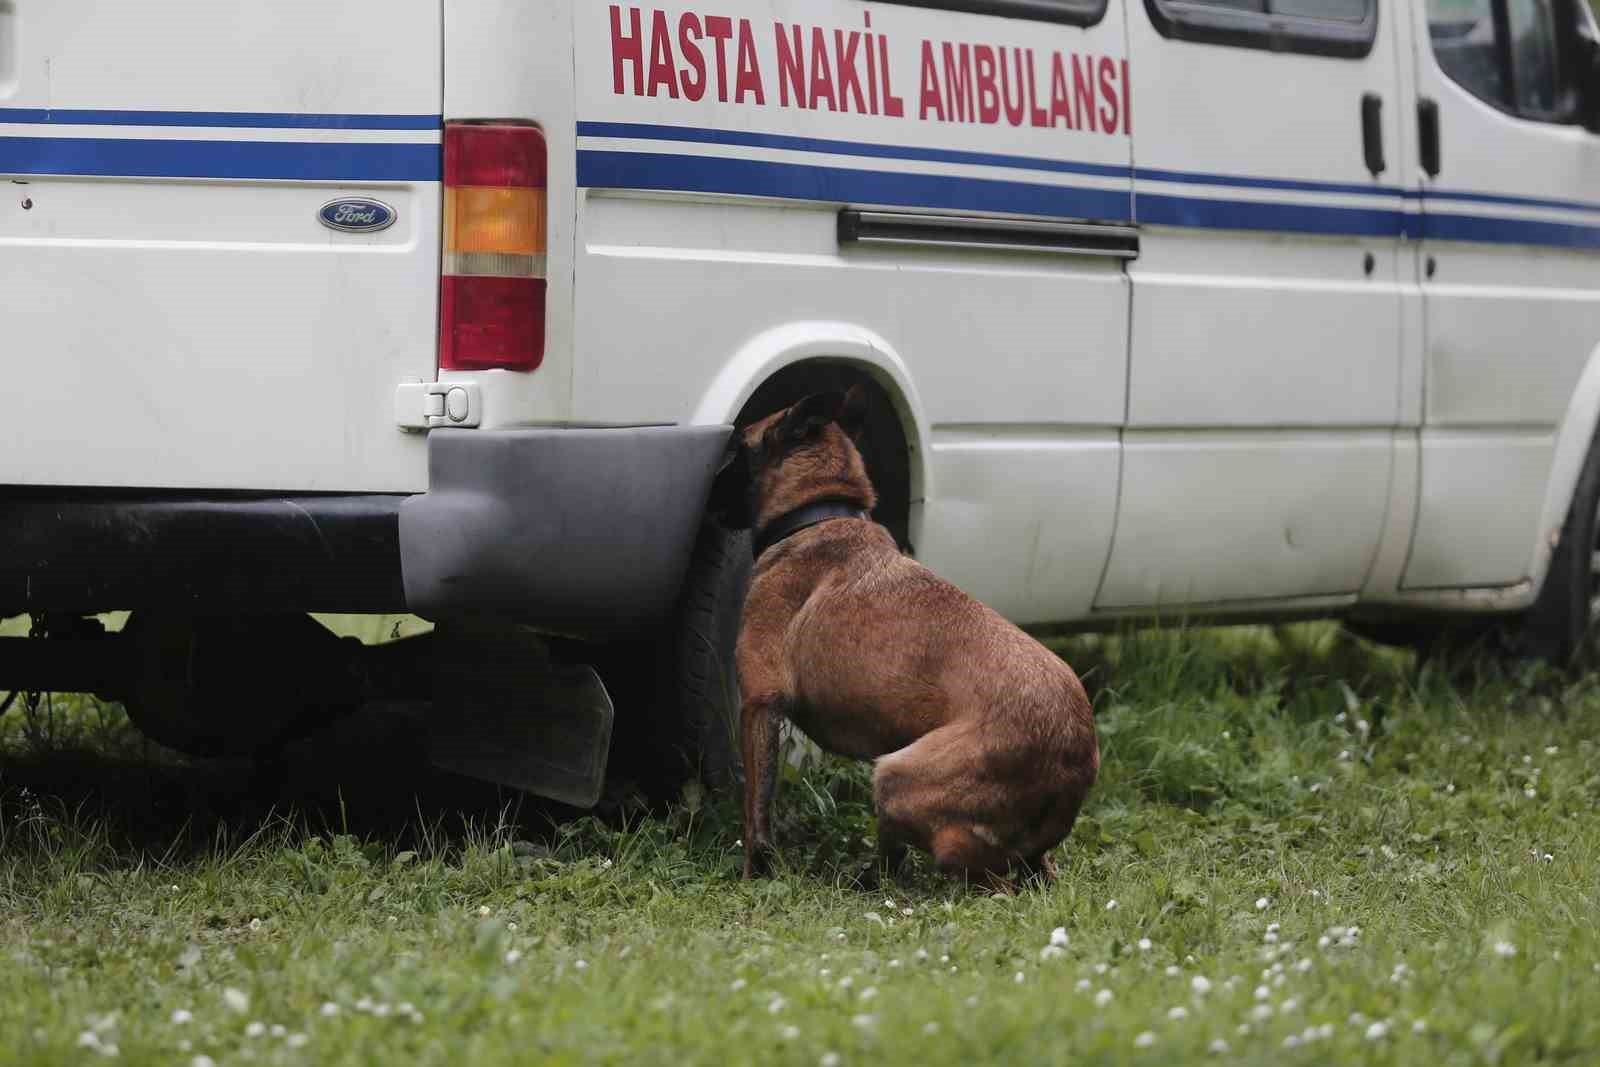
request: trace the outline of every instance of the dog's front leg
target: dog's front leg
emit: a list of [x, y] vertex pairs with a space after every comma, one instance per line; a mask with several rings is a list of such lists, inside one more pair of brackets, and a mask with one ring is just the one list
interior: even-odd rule
[[770, 826], [771, 814], [778, 774], [779, 724], [782, 702], [774, 693], [745, 698], [741, 711], [741, 749], [745, 779], [743, 819], [745, 862], [743, 875], [747, 879], [764, 876], [769, 873], [774, 850]]

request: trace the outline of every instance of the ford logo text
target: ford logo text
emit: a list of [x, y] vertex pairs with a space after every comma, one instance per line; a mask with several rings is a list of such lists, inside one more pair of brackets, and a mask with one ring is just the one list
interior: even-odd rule
[[340, 198], [323, 205], [319, 212], [319, 219], [323, 225], [335, 230], [360, 233], [380, 231], [392, 225], [396, 218], [395, 210], [383, 202], [367, 198]]

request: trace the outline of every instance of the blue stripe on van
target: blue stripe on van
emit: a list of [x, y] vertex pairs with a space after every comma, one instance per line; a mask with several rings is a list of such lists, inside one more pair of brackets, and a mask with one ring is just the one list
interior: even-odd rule
[[577, 184], [589, 187], [667, 190], [764, 196], [830, 202], [942, 208], [957, 210], [1020, 213], [1063, 218], [1130, 221], [1130, 194], [1123, 192], [939, 175], [895, 173], [703, 156], [580, 150], [577, 155]]
[[1326, 235], [1392, 237], [1402, 233], [1406, 216], [1399, 209], [1331, 207], [1140, 194], [1136, 198], [1137, 221], [1141, 224], [1236, 230], [1261, 230]]
[[1600, 249], [1600, 227], [1584, 225], [1429, 212], [1419, 217], [1423, 239], [1529, 245], [1585, 249]]
[[578, 136], [729, 145], [852, 156], [978, 165], [1051, 172], [1127, 178], [1133, 173], [1129, 167], [1014, 155], [929, 148], [736, 131], [630, 123], [578, 122]]
[[0, 108], [0, 123], [63, 125], [85, 125], [305, 129], [393, 130], [439, 130], [443, 124], [441, 115], [347, 114], [257, 112], [220, 112], [37, 108]]
[[442, 173], [441, 147], [433, 144], [268, 142], [31, 137], [0, 137], [0, 173], [19, 174], [147, 177], [373, 181], [438, 181]]

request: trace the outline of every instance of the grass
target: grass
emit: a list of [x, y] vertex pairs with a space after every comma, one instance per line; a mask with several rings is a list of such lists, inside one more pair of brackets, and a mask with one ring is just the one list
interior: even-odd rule
[[[49, 732], [12, 710], [0, 737], [0, 1063], [87, 1063], [106, 1053], [136, 1063], [577, 1063], [1168, 1062], [1202, 1059], [1221, 1041], [1229, 1063], [1591, 1063], [1600, 1048], [1600, 935], [1597, 926], [1600, 683], [1475, 659], [1424, 667], [1317, 625], [1070, 639], [1056, 643], [1094, 690], [1105, 766], [1084, 818], [1060, 852], [1057, 884], [1007, 897], [979, 896], [917, 872], [885, 894], [851, 889], [847, 877], [868, 854], [872, 831], [864, 768], [828, 763], [793, 772], [780, 795], [781, 876], [758, 884], [739, 883], [735, 808], [693, 789], [655, 818], [623, 806], [580, 819], [426, 774], [402, 745], [381, 747], [360, 723], [297, 756], [288, 818], [231, 814], [225, 795], [239, 768], [188, 764], [138, 742], [116, 710], [65, 702]], [[1043, 952], [1059, 926], [1067, 944]]]

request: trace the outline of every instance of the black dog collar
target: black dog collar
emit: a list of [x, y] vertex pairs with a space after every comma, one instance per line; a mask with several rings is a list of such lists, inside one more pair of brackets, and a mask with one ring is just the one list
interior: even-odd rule
[[808, 504], [780, 516], [757, 533], [752, 546], [754, 557], [758, 557], [774, 545], [800, 531], [833, 519], [846, 518], [865, 519], [869, 517], [867, 512], [856, 505], [848, 502], [832, 500]]

